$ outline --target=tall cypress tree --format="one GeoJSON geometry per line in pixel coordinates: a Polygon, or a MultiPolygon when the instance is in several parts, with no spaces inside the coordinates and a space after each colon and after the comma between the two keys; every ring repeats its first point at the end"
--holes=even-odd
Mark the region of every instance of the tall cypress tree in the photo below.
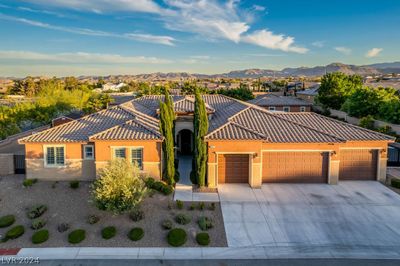
{"type": "Polygon", "coordinates": [[[173,185],[175,182],[175,168],[174,163],[175,159],[174,152],[174,146],[173,125],[173,121],[171,115],[170,109],[165,102],[160,102],[160,131],[164,137],[164,141],[162,145],[163,151],[164,164],[163,175],[163,179],[169,184],[173,185]]]}
{"type": "Polygon", "coordinates": [[[205,104],[198,89],[196,87],[195,96],[195,101],[194,124],[194,154],[195,158],[194,163],[194,172],[196,183],[201,187],[205,186],[206,182],[206,175],[207,153],[207,148],[204,138],[208,131],[208,118],[206,110],[205,104]]]}

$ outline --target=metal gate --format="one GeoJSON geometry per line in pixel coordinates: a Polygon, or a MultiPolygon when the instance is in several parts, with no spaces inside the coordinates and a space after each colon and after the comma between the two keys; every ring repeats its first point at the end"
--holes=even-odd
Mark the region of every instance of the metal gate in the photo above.
{"type": "Polygon", "coordinates": [[[15,174],[25,174],[25,168],[26,170],[25,163],[25,155],[14,155],[14,168],[15,174]]]}
{"type": "Polygon", "coordinates": [[[395,148],[391,147],[389,147],[388,150],[388,166],[400,166],[400,149],[395,148]]]}

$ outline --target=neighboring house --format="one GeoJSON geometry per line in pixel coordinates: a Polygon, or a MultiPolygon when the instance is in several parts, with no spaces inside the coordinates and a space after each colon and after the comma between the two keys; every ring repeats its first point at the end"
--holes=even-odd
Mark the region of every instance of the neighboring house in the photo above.
{"type": "Polygon", "coordinates": [[[75,111],[68,114],[60,116],[52,120],[52,124],[51,122],[52,127],[58,126],[65,123],[81,118],[83,116],[83,112],[79,111],[75,111]]]}
{"type": "MultiPolygon", "coordinates": [[[[278,182],[283,183],[324,183],[335,184],[343,180],[385,180],[388,151],[388,143],[395,141],[392,137],[310,112],[296,113],[272,112],[257,106],[221,95],[203,95],[209,118],[209,130],[205,138],[208,147],[207,180],[208,187],[216,187],[222,183],[247,183],[254,187],[260,187],[262,183],[278,182]]],[[[105,166],[110,159],[122,157],[137,163],[147,173],[156,178],[162,178],[162,154],[161,143],[163,139],[159,131],[158,109],[163,97],[153,95],[138,98],[118,106],[92,114],[82,118],[19,140],[25,145],[27,157],[27,177],[52,180],[93,179],[101,168],[105,166]]],[[[190,96],[173,96],[174,106],[177,116],[175,135],[179,152],[185,154],[192,153],[194,99],[190,96]]]]}
{"type": "Polygon", "coordinates": [[[270,111],[296,112],[310,112],[312,104],[308,102],[289,96],[280,96],[272,94],[263,94],[258,96],[254,99],[247,102],[257,105],[270,111]]]}
{"type": "Polygon", "coordinates": [[[297,97],[310,103],[313,104],[315,103],[315,99],[318,94],[318,92],[319,86],[317,86],[315,87],[301,91],[297,91],[296,96],[297,94],[297,97]]]}
{"type": "Polygon", "coordinates": [[[121,88],[122,88],[128,85],[127,84],[120,82],[122,83],[115,84],[111,83],[107,83],[102,86],[102,88],[98,88],[94,90],[97,92],[110,91],[119,92],[121,88]]]}

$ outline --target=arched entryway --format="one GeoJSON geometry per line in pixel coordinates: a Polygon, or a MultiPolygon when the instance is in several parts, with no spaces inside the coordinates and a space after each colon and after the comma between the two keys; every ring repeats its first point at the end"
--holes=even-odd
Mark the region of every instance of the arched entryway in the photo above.
{"type": "Polygon", "coordinates": [[[188,155],[192,154],[193,148],[193,134],[191,130],[185,129],[180,130],[177,137],[177,141],[178,151],[183,155],[188,155]]]}

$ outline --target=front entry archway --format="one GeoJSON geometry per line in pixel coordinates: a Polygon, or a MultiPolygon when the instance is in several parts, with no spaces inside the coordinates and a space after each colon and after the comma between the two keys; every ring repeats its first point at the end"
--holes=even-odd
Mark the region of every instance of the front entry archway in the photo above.
{"type": "Polygon", "coordinates": [[[188,155],[192,154],[193,148],[193,135],[192,131],[187,129],[182,129],[184,130],[179,131],[177,141],[177,143],[180,154],[184,155],[188,155]]]}

